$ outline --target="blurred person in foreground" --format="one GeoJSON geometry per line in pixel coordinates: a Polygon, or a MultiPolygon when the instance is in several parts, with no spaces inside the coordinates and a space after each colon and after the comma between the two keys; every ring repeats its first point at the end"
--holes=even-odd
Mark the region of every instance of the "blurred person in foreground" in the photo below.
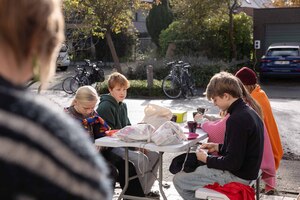
{"type": "Polygon", "coordinates": [[[0,0],[0,135],[0,199],[112,199],[112,190],[110,181],[107,177],[108,171],[104,164],[103,158],[98,155],[90,140],[86,135],[82,127],[69,116],[45,98],[36,95],[26,90],[26,84],[33,76],[38,77],[44,88],[49,78],[55,73],[55,63],[60,46],[64,38],[64,26],[60,0],[0,0]]]}
{"type": "Polygon", "coordinates": [[[254,99],[258,102],[262,109],[263,116],[263,120],[269,135],[270,140],[274,156],[276,170],[278,169],[283,155],[283,150],[281,142],[280,135],[278,129],[272,110],[268,97],[257,82],[257,77],[255,72],[251,69],[247,67],[243,67],[237,72],[236,72],[235,76],[239,78],[245,86],[248,91],[254,99]]]}

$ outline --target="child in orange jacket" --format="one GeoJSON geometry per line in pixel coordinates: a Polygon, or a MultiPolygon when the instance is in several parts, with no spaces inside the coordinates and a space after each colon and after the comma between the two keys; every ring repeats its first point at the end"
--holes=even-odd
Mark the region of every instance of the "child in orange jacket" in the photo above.
{"type": "Polygon", "coordinates": [[[271,106],[268,98],[266,94],[257,83],[257,77],[255,72],[251,69],[247,67],[243,67],[235,74],[243,83],[251,95],[260,105],[262,109],[263,113],[263,119],[268,132],[273,152],[274,156],[275,164],[276,171],[279,167],[280,161],[282,158],[283,154],[283,150],[277,125],[273,115],[271,106]]]}

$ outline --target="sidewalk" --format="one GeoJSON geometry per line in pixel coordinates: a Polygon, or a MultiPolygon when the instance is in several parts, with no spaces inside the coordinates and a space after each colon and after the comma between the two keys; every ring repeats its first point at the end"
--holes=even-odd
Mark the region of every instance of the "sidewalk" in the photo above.
{"type": "MultiPolygon", "coordinates": [[[[174,100],[166,99],[157,100],[133,99],[126,99],[127,106],[129,111],[129,117],[133,125],[141,121],[144,115],[144,108],[148,103],[152,103],[164,106],[174,110],[183,110],[187,111],[187,120],[190,120],[192,117],[192,113],[195,109],[195,108],[200,106],[209,108],[209,113],[217,113],[218,111],[215,107],[210,104],[203,98],[199,97],[191,100],[185,99],[174,100]]],[[[300,190],[300,175],[299,171],[300,167],[300,161],[288,160],[282,160],[280,167],[277,173],[277,189],[280,196],[273,196],[275,195],[266,196],[261,194],[261,199],[266,200],[300,200],[299,194],[300,190]]],[[[172,184],[172,180],[173,176],[168,170],[168,166],[171,161],[176,155],[172,154],[169,155],[165,154],[164,159],[163,170],[164,180],[172,186],[168,189],[165,189],[166,196],[171,200],[181,200],[172,184]]],[[[41,95],[46,97],[55,103],[58,107],[62,108],[70,105],[70,104],[74,96],[69,95],[62,91],[55,90],[53,91],[50,90],[46,91],[42,91],[41,95]]],[[[157,183],[154,187],[154,190],[158,190],[157,183]]],[[[115,191],[116,195],[120,192],[120,189],[115,191]]],[[[31,90],[36,94],[36,90],[31,90]]]]}

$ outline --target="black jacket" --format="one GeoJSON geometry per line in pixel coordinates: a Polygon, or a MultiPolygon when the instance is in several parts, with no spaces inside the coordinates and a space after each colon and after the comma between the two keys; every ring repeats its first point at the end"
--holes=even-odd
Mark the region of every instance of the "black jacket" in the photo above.
{"type": "Polygon", "coordinates": [[[242,99],[238,99],[229,107],[228,112],[230,115],[226,122],[226,128],[225,133],[224,144],[219,144],[219,153],[222,157],[217,157],[209,155],[207,159],[207,167],[212,168],[229,171],[240,178],[247,180],[253,180],[257,178],[261,163],[262,159],[264,139],[264,127],[263,123],[261,119],[254,110],[247,105],[242,99]]]}

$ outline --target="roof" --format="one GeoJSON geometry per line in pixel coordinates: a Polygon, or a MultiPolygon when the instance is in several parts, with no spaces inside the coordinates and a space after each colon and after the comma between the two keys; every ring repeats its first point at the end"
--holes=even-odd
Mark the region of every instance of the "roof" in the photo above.
{"type": "Polygon", "coordinates": [[[240,0],[241,2],[241,7],[257,8],[269,8],[273,7],[272,2],[271,0],[240,0]]]}
{"type": "Polygon", "coordinates": [[[296,48],[299,48],[300,46],[300,42],[288,42],[284,43],[274,43],[269,46],[269,48],[294,48],[292,47],[296,48]]]}

